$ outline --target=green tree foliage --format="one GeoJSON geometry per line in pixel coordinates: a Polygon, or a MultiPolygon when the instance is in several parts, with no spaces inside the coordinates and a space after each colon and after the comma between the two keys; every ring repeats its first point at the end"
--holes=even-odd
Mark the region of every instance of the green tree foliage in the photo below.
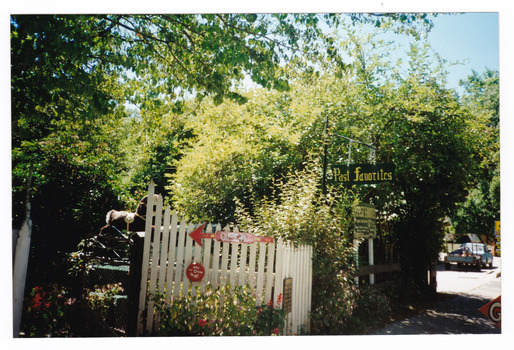
{"type": "Polygon", "coordinates": [[[460,204],[458,212],[453,216],[457,234],[470,233],[484,234],[493,237],[494,233],[494,221],[500,219],[500,164],[499,125],[499,75],[497,71],[487,70],[481,74],[474,72],[465,80],[461,81],[461,85],[466,89],[462,99],[464,104],[478,118],[469,125],[475,139],[475,146],[478,156],[479,170],[467,197],[465,201],[460,204]]]}
{"type": "Polygon", "coordinates": [[[338,26],[338,17],[334,15],[305,14],[301,15],[277,14],[204,14],[200,15],[154,15],[108,16],[111,36],[125,43],[123,50],[126,68],[130,68],[138,79],[131,79],[133,84],[132,97],[137,104],[142,106],[154,103],[162,103],[162,96],[168,96],[170,101],[183,97],[213,95],[215,103],[220,103],[225,97],[240,102],[246,101],[233,87],[234,82],[242,80],[246,75],[253,81],[264,87],[282,90],[287,89],[287,82],[278,74],[281,62],[286,62],[299,55],[308,55],[315,59],[323,58],[327,47],[334,49],[334,43],[321,31],[320,21],[329,26],[338,26]]]}
{"type": "MultiPolygon", "coordinates": [[[[164,189],[164,172],[173,173],[178,168],[173,185],[178,206],[188,210],[191,216],[232,220],[236,198],[249,205],[251,194],[270,195],[272,181],[303,167],[306,159],[321,152],[324,116],[336,116],[342,103],[348,105],[352,97],[380,106],[379,100],[371,97],[377,92],[387,93],[388,88],[377,86],[367,90],[354,88],[354,76],[347,73],[349,68],[342,60],[340,44],[329,31],[336,31],[342,23],[341,16],[329,14],[193,14],[187,15],[11,15],[11,58],[13,226],[18,226],[23,218],[24,183],[31,168],[33,175],[31,194],[33,221],[34,267],[38,269],[30,278],[53,273],[57,261],[52,253],[74,247],[83,234],[93,232],[103,225],[105,213],[110,209],[134,209],[128,198],[141,196],[147,179],[156,178],[164,189]],[[241,93],[236,84],[245,77],[266,88],[251,95],[241,93]],[[319,74],[327,66],[340,77],[343,88],[334,100],[335,85],[319,74]],[[126,106],[137,108],[137,114],[126,113],[126,106]],[[195,159],[204,165],[204,170],[194,166],[195,159]]],[[[353,23],[361,22],[402,32],[412,27],[416,33],[431,27],[424,15],[358,15],[352,17],[353,23]]]]}
{"type": "Polygon", "coordinates": [[[117,155],[122,129],[117,127],[116,120],[122,115],[116,103],[120,95],[119,81],[116,72],[110,69],[110,56],[107,42],[100,43],[98,38],[102,28],[101,20],[91,21],[79,16],[12,16],[11,21],[12,166],[13,206],[13,227],[19,226],[24,214],[25,184],[28,172],[32,170],[32,184],[30,189],[32,212],[32,257],[30,261],[29,280],[34,283],[52,276],[55,283],[62,265],[55,254],[74,248],[82,236],[102,226],[106,211],[117,202],[115,178],[121,167],[117,155]]]}
{"type": "MultiPolygon", "coordinates": [[[[374,46],[381,43],[350,37],[348,44],[354,58],[352,92],[333,110],[337,116],[333,128],[334,132],[374,145],[376,149],[375,158],[377,162],[394,162],[396,166],[396,181],[391,184],[383,184],[359,187],[358,191],[363,199],[376,205],[382,219],[381,234],[401,248],[402,272],[420,288],[426,285],[426,272],[429,262],[436,259],[441,247],[443,233],[441,226],[442,219],[454,212],[457,203],[465,198],[468,186],[474,176],[476,167],[473,137],[469,132],[469,120],[476,117],[459,104],[456,94],[443,88],[445,75],[444,66],[423,42],[412,42],[407,67],[402,69],[400,64],[395,68],[387,61],[387,57],[374,54],[374,46]]],[[[360,150],[354,148],[353,162],[366,161],[370,149],[360,150]]],[[[331,158],[336,163],[341,160],[331,158]]]]}
{"type": "Polygon", "coordinates": [[[225,223],[233,221],[237,198],[248,206],[252,197],[260,198],[271,195],[274,187],[273,181],[283,178],[290,172],[303,168],[302,164],[312,154],[311,140],[319,132],[316,108],[304,90],[294,90],[284,93],[274,91],[256,90],[248,94],[250,100],[245,104],[227,103],[217,106],[213,103],[206,103],[186,127],[195,131],[196,137],[191,139],[190,147],[176,164],[177,171],[171,180],[174,205],[194,220],[205,220],[225,223]]]}
{"type": "MultiPolygon", "coordinates": [[[[409,63],[405,66],[393,65],[383,53],[385,44],[371,35],[363,38],[352,32],[343,43],[351,62],[340,75],[326,74],[295,75],[290,91],[269,93],[256,96],[249,95],[247,104],[240,106],[226,104],[219,106],[208,105],[198,113],[198,123],[192,129],[199,130],[197,138],[185,156],[177,165],[177,174],[173,182],[176,203],[191,216],[211,220],[230,220],[233,206],[222,207],[236,198],[251,210],[248,198],[279,197],[279,191],[270,193],[261,189],[273,188],[273,179],[286,178],[287,173],[302,169],[305,161],[311,157],[321,158],[324,133],[324,117],[328,115],[330,119],[328,164],[346,163],[348,150],[351,146],[351,162],[369,162],[370,149],[354,144],[349,146],[347,140],[336,136],[341,135],[374,145],[376,149],[374,156],[377,162],[395,162],[397,171],[395,183],[355,187],[358,197],[376,205],[381,216],[381,237],[400,247],[405,268],[404,273],[420,287],[426,284],[426,269],[430,261],[436,258],[442,243],[442,219],[455,211],[457,203],[464,200],[469,185],[474,177],[477,157],[470,128],[480,123],[473,111],[463,108],[455,94],[443,88],[445,76],[444,66],[423,42],[413,43],[409,52],[409,63]],[[266,167],[267,164],[279,164],[278,172],[266,167]],[[264,179],[265,186],[257,186],[255,179],[264,179]],[[267,125],[263,134],[261,125],[267,125]]],[[[331,188],[334,194],[341,189],[331,188]]]]}
{"type": "MultiPolygon", "coordinates": [[[[110,208],[127,209],[127,198],[141,192],[141,184],[133,183],[162,175],[169,162],[180,155],[176,147],[187,134],[173,114],[185,112],[185,99],[213,95],[217,104],[226,97],[239,102],[245,101],[233,88],[235,81],[240,80],[247,74],[254,81],[268,88],[287,89],[287,82],[280,77],[280,63],[315,48],[331,45],[319,27],[320,18],[330,24],[338,18],[331,15],[222,15],[98,15],[11,15],[11,63],[13,204],[13,227],[19,226],[23,218],[24,185],[31,167],[33,176],[31,189],[34,253],[39,255],[32,260],[41,270],[34,277],[51,270],[40,259],[53,261],[55,252],[75,246],[81,236],[99,229],[104,223],[105,214],[110,208]],[[139,109],[140,120],[128,119],[124,108],[128,102],[139,109]],[[154,133],[138,134],[153,129],[161,129],[154,133]]],[[[324,57],[324,51],[319,50],[311,56],[324,57]]]]}

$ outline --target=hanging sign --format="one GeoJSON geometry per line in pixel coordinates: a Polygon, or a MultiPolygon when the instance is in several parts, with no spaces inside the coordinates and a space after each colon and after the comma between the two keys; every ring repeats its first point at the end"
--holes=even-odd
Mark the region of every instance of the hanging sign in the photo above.
{"type": "Polygon", "coordinates": [[[206,225],[200,225],[197,229],[190,233],[189,235],[198,245],[202,245],[201,241],[203,238],[210,239],[215,239],[220,242],[226,242],[239,243],[252,244],[257,242],[268,243],[273,243],[274,241],[273,237],[263,237],[252,235],[254,234],[239,232],[233,232],[221,231],[214,233],[202,233],[203,227],[206,225]]]}
{"type": "Polygon", "coordinates": [[[354,212],[355,222],[354,239],[363,239],[376,238],[376,211],[375,206],[370,204],[364,203],[359,203],[355,208],[354,212]]]}
{"type": "Polygon", "coordinates": [[[493,322],[496,326],[501,328],[501,296],[500,296],[478,309],[481,312],[493,322]]]}
{"type": "Polygon", "coordinates": [[[186,275],[189,280],[193,282],[197,282],[202,280],[205,275],[205,268],[201,264],[194,262],[187,267],[186,271],[186,275]]]}
{"type": "Polygon", "coordinates": [[[336,184],[350,185],[369,184],[373,184],[385,182],[393,182],[395,179],[395,163],[379,163],[375,164],[361,163],[356,164],[344,165],[334,165],[332,171],[333,177],[332,181],[336,184]]]}

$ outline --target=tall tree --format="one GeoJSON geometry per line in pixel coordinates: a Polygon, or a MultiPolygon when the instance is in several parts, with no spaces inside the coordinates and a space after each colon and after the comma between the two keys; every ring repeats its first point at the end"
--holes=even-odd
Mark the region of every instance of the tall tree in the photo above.
{"type": "Polygon", "coordinates": [[[500,154],[499,131],[499,73],[488,69],[481,74],[475,72],[459,83],[466,89],[461,101],[478,117],[469,123],[469,130],[475,135],[475,146],[478,157],[479,168],[473,184],[465,201],[459,205],[459,211],[453,216],[456,232],[460,234],[473,233],[494,237],[494,221],[500,219],[500,154]]]}
{"type": "MultiPolygon", "coordinates": [[[[178,203],[194,215],[209,214],[208,219],[224,220],[235,209],[221,206],[234,201],[234,197],[248,207],[247,197],[269,195],[257,188],[255,180],[265,173],[265,183],[271,184],[274,176],[284,176],[301,168],[310,154],[321,158],[326,115],[330,119],[328,164],[346,163],[349,143],[336,135],[345,136],[374,145],[376,162],[395,162],[397,171],[395,183],[365,186],[352,188],[362,200],[373,202],[383,217],[382,236],[400,246],[406,281],[413,281],[416,288],[425,287],[428,264],[436,258],[443,242],[442,219],[455,211],[456,204],[465,198],[477,164],[477,157],[469,127],[475,115],[460,104],[456,94],[444,88],[444,68],[436,59],[426,61],[432,55],[428,46],[422,42],[413,44],[409,53],[409,62],[404,70],[394,69],[385,56],[375,54],[386,52],[373,37],[360,38],[355,33],[344,43],[352,62],[337,78],[333,70],[325,74],[296,75],[296,81],[287,92],[274,92],[249,95],[249,102],[243,106],[224,104],[219,106],[207,105],[205,110],[199,110],[195,127],[199,137],[179,164],[174,184],[178,203]],[[265,168],[265,164],[279,164],[283,172],[274,173],[265,168]]],[[[370,153],[369,148],[352,144],[351,162],[368,162],[370,153]]]]}
{"type": "MultiPolygon", "coordinates": [[[[124,142],[133,135],[129,127],[133,124],[125,112],[126,103],[130,103],[139,109],[139,127],[147,131],[164,124],[174,129],[169,133],[158,131],[158,140],[171,139],[165,135],[176,135],[182,124],[174,119],[174,113],[182,113],[188,105],[183,101],[196,97],[213,96],[214,104],[220,104],[225,98],[241,103],[247,99],[236,89],[236,83],[247,77],[264,87],[285,91],[289,90],[289,81],[282,76],[284,65],[291,61],[310,60],[307,69],[331,61],[340,69],[344,67],[338,46],[326,29],[335,30],[340,23],[340,16],[329,14],[190,14],[186,15],[11,15],[12,166],[13,172],[13,225],[20,224],[24,198],[23,185],[31,164],[33,168],[32,205],[34,237],[42,256],[50,256],[49,250],[63,250],[81,235],[101,225],[106,210],[119,205],[119,197],[127,192],[121,188],[120,175],[163,153],[149,135],[143,135],[141,143],[124,142]],[[136,161],[131,156],[136,153],[144,154],[136,161]],[[122,148],[132,144],[131,150],[122,148]]],[[[355,20],[376,23],[386,23],[397,19],[392,16],[356,16],[355,20]]],[[[424,25],[425,19],[415,15],[399,22],[408,27],[416,23],[424,25]]],[[[142,169],[141,174],[154,173],[142,169]]]]}
{"type": "MultiPolygon", "coordinates": [[[[422,41],[413,42],[410,47],[408,64],[404,70],[387,66],[386,57],[373,54],[373,50],[365,47],[376,45],[374,41],[349,38],[355,59],[355,77],[353,82],[354,98],[346,99],[341,105],[339,114],[346,116],[339,119],[334,127],[338,133],[372,144],[376,149],[376,162],[394,162],[396,166],[396,179],[395,183],[366,186],[358,189],[363,199],[376,205],[384,224],[381,229],[388,228],[389,232],[382,232],[399,246],[402,260],[402,271],[417,289],[424,289],[427,284],[427,270],[430,263],[436,259],[442,244],[442,219],[455,211],[457,203],[465,198],[477,165],[472,136],[469,132],[468,121],[476,116],[461,106],[456,94],[444,88],[445,74],[444,66],[430,50],[429,46],[422,41]]],[[[365,160],[370,151],[366,149],[353,159],[365,160]]]]}
{"type": "MultiPolygon", "coordinates": [[[[161,140],[178,132],[172,116],[183,111],[184,99],[213,95],[218,104],[225,97],[244,103],[242,96],[234,92],[234,82],[248,75],[253,81],[270,88],[287,89],[287,83],[279,74],[282,61],[310,51],[307,47],[319,52],[319,57],[324,57],[324,48],[330,44],[318,24],[321,17],[330,24],[338,18],[330,15],[224,15],[104,15],[100,16],[80,15],[11,15],[11,51],[13,226],[21,224],[24,205],[24,183],[31,166],[33,175],[31,190],[33,233],[32,279],[54,273],[57,252],[70,250],[83,235],[102,227],[106,210],[113,208],[124,209],[118,199],[128,191],[121,188],[121,175],[163,153],[152,137],[161,140]],[[126,117],[125,108],[127,101],[138,107],[140,119],[136,126],[151,132],[166,119],[174,129],[167,133],[162,131],[141,136],[142,144],[125,142],[135,133],[128,127],[135,125],[126,117]]],[[[129,183],[127,187],[136,191],[140,188],[129,183]]],[[[156,172],[143,170],[142,174],[156,172]]]]}

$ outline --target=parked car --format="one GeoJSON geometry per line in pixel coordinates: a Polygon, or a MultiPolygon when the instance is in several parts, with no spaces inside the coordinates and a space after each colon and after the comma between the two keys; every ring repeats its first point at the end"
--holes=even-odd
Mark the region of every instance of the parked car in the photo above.
{"type": "Polygon", "coordinates": [[[493,265],[493,254],[485,244],[481,243],[476,243],[468,242],[462,244],[458,249],[451,252],[445,257],[445,269],[449,270],[451,267],[451,263],[457,263],[458,266],[466,265],[471,266],[475,266],[478,271],[481,271],[481,268],[488,265],[491,269],[493,265]]]}

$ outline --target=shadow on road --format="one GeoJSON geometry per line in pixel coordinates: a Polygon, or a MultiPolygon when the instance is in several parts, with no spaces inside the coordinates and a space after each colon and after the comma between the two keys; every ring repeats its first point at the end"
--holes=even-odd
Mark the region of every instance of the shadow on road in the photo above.
{"type": "Polygon", "coordinates": [[[389,334],[393,335],[422,334],[501,334],[501,329],[497,327],[481,313],[478,309],[490,301],[484,298],[463,294],[451,294],[441,293],[446,296],[440,301],[428,308],[425,312],[401,321],[396,322],[384,328],[373,333],[375,335],[384,335],[389,334]]]}

